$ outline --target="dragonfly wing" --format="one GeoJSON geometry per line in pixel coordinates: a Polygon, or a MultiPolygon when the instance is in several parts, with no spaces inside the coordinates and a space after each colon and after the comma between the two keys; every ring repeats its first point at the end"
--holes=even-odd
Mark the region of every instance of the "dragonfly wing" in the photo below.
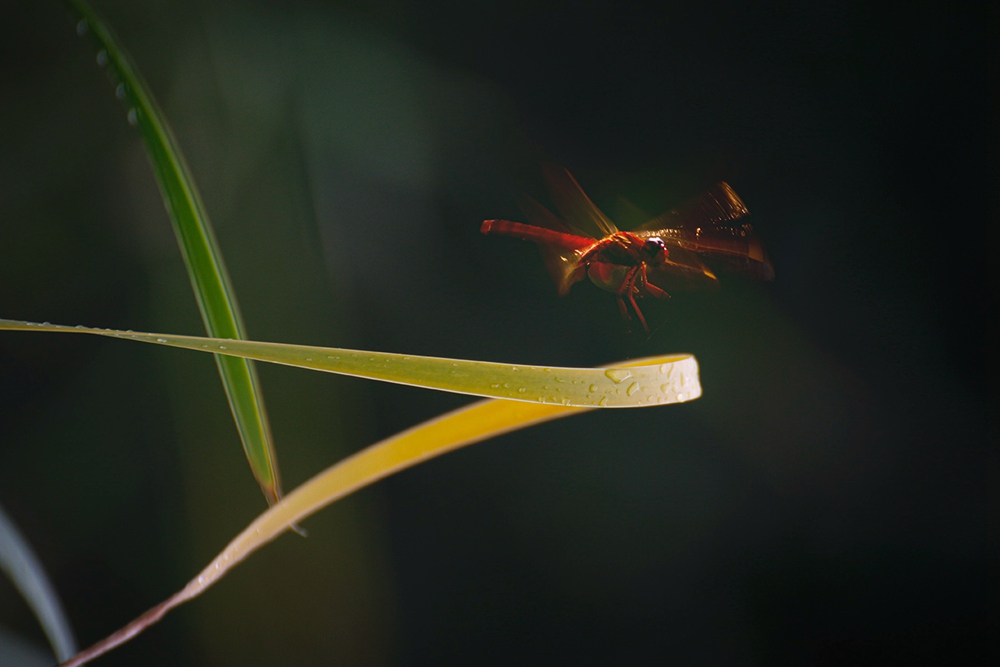
{"type": "Polygon", "coordinates": [[[722,267],[742,272],[759,279],[770,280],[774,277],[773,268],[748,219],[749,212],[744,204],[728,184],[721,182],[697,198],[642,225],[632,232],[643,238],[659,237],[669,244],[707,257],[718,262],[722,267]]]}
{"type": "Polygon", "coordinates": [[[544,165],[543,174],[552,199],[560,213],[570,224],[575,226],[586,235],[601,239],[618,232],[617,226],[589,199],[573,176],[566,169],[552,165],[544,165]]]}
{"type": "Polygon", "coordinates": [[[518,206],[522,211],[530,224],[547,229],[562,233],[571,234],[579,234],[574,230],[563,220],[553,213],[547,208],[536,200],[529,196],[524,195],[517,198],[517,202],[518,206]]]}
{"type": "Polygon", "coordinates": [[[650,220],[633,231],[651,231],[663,228],[683,228],[724,224],[739,220],[748,216],[749,212],[743,202],[727,183],[721,181],[697,197],[686,202],[682,205],[650,220]]]}
{"type": "MultiPolygon", "coordinates": [[[[569,244],[557,244],[540,241],[537,244],[542,255],[545,266],[556,284],[558,292],[562,297],[569,293],[571,286],[586,277],[586,266],[579,261],[582,255],[596,240],[585,237],[576,236],[578,247],[569,247],[569,244]]],[[[531,224],[558,232],[564,235],[569,235],[575,232],[562,220],[537,201],[526,196],[518,201],[520,207],[531,224]]]]}
{"type": "Polygon", "coordinates": [[[614,218],[623,229],[632,229],[650,220],[649,214],[641,209],[629,200],[623,197],[619,196],[616,201],[613,211],[614,218]]]}
{"type": "Polygon", "coordinates": [[[678,246],[668,244],[668,257],[664,262],[656,267],[647,269],[647,278],[649,282],[669,293],[685,290],[694,290],[713,289],[719,286],[716,275],[700,258],[697,254],[678,246]]]}
{"type": "Polygon", "coordinates": [[[549,246],[538,245],[546,267],[555,282],[559,295],[564,296],[568,294],[573,284],[582,280],[586,277],[586,265],[579,261],[579,253],[549,246]]]}

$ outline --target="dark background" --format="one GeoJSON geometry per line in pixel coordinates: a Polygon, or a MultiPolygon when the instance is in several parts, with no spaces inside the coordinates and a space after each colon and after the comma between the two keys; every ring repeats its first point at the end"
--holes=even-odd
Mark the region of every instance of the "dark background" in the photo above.
{"type": "MultiPolygon", "coordinates": [[[[997,284],[987,265],[997,207],[996,124],[989,124],[988,16],[970,5],[853,3],[397,2],[98,2],[165,109],[201,188],[253,338],[511,362],[586,366],[669,351],[697,354],[705,397],[681,407],[593,413],[511,434],[403,472],[306,520],[309,539],[286,535],[248,560],[212,590],[98,664],[791,664],[974,658],[988,628],[987,563],[997,558],[995,534],[987,530],[991,387],[989,309],[997,284]],[[647,304],[653,335],[629,333],[610,296],[586,282],[559,299],[532,245],[477,233],[483,218],[519,218],[514,198],[523,191],[544,199],[540,162],[564,164],[609,213],[622,197],[655,215],[723,178],[743,197],[774,263],[776,280],[766,285],[724,276],[722,290],[647,304]]],[[[55,581],[81,644],[88,645],[176,591],[265,506],[247,467],[210,357],[91,337],[3,332],[0,336],[0,502],[27,535],[55,581]]],[[[0,317],[192,334],[204,331],[142,146],[70,14],[54,1],[7,7],[0,56],[0,317]]],[[[276,367],[260,369],[287,489],[351,452],[467,401],[460,397],[276,367]]],[[[8,582],[0,583],[1,643],[45,644],[36,622],[8,582]]]]}

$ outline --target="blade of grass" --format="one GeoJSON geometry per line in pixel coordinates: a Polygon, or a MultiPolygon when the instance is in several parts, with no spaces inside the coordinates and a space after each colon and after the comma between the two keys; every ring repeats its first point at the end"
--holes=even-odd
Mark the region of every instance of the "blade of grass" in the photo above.
{"type": "Polygon", "coordinates": [[[674,355],[655,362],[598,368],[572,368],[520,365],[275,343],[227,340],[190,336],[121,331],[24,322],[0,319],[0,330],[28,330],[61,333],[83,333],[138,341],[213,353],[231,355],[263,361],[483,397],[581,407],[619,408],[658,405],[695,399],[701,395],[697,362],[692,355],[674,355]]]}
{"type": "Polygon", "coordinates": [[[0,506],[0,570],[4,571],[33,611],[48,639],[53,652],[58,660],[63,661],[74,655],[77,651],[75,640],[59,598],[49,580],[42,565],[26,540],[0,506]]]}
{"type": "MultiPolygon", "coordinates": [[[[404,469],[464,446],[531,425],[580,413],[591,409],[504,400],[488,400],[478,402],[424,423],[371,446],[328,468],[300,486],[262,514],[226,546],[224,550],[180,591],[108,637],[85,650],[62,666],[69,667],[81,665],[129,640],[160,619],[173,608],[201,594],[247,556],[311,514],[363,487],[404,469]]],[[[677,356],[668,356],[638,360],[606,369],[627,372],[677,363],[677,356]]]]}
{"type": "MultiPolygon", "coordinates": [[[[110,29],[83,0],[66,0],[80,16],[77,28],[79,34],[89,34],[98,46],[98,62],[106,67],[116,84],[116,94],[128,105],[128,121],[138,128],[146,148],[177,239],[207,332],[211,337],[231,339],[247,338],[235,295],[207,214],[192,176],[177,142],[163,114],[131,58],[110,29]]],[[[258,377],[252,362],[240,358],[216,356],[216,362],[247,458],[269,504],[275,504],[281,493],[277,462],[258,377]]]]}

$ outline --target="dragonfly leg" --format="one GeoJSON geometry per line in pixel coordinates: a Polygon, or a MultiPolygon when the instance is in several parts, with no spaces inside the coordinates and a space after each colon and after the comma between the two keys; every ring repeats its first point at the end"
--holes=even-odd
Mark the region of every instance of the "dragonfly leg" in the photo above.
{"type": "Polygon", "coordinates": [[[634,291],[630,293],[629,298],[632,306],[636,313],[643,327],[644,331],[648,334],[651,332],[644,317],[635,300],[634,291]]]}
{"type": "Polygon", "coordinates": [[[646,273],[646,265],[644,262],[641,266],[642,280],[642,284],[649,293],[656,298],[661,299],[665,299],[670,298],[670,294],[664,290],[653,284],[648,281],[646,273]]]}
{"type": "MultiPolygon", "coordinates": [[[[627,274],[625,279],[619,289],[618,298],[620,306],[627,316],[627,309],[624,305],[622,295],[627,292],[629,301],[644,329],[647,334],[650,332],[649,328],[643,315],[635,299],[636,290],[635,282],[640,272],[640,267],[632,267],[627,274]]],[[[643,263],[641,266],[644,271],[645,266],[643,263]]]]}
{"type": "Polygon", "coordinates": [[[617,296],[617,302],[622,318],[627,322],[631,321],[631,317],[625,304],[625,302],[621,295],[617,296]]]}

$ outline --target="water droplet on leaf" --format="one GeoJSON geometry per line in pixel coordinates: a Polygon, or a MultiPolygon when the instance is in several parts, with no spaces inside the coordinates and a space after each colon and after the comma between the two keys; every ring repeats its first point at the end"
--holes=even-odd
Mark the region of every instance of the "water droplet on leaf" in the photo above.
{"type": "Polygon", "coordinates": [[[631,377],[631,373],[629,371],[622,369],[609,369],[605,371],[605,375],[617,384],[618,384],[631,377]]]}

